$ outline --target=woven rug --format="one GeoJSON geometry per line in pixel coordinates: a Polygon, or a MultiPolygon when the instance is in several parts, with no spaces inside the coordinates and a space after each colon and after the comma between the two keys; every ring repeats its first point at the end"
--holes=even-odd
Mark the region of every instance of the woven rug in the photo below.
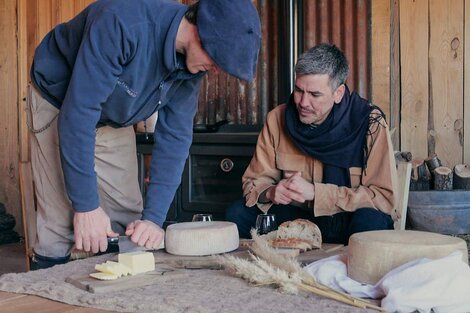
{"type": "Polygon", "coordinates": [[[66,282],[66,278],[72,275],[86,275],[94,271],[94,265],[112,258],[111,254],[74,261],[48,269],[16,274],[12,273],[0,276],[0,290],[10,292],[34,295],[69,304],[121,312],[137,312],[168,313],[177,312],[194,313],[253,312],[262,313],[287,312],[292,313],[299,312],[320,312],[324,313],[359,312],[376,312],[372,310],[365,310],[349,306],[335,301],[322,298],[312,294],[286,295],[269,286],[259,287],[250,286],[247,282],[239,278],[231,276],[223,270],[209,270],[205,269],[189,270],[179,270],[169,275],[155,275],[155,280],[150,286],[131,288],[109,294],[105,293],[92,293],[78,288],[66,282]]]}

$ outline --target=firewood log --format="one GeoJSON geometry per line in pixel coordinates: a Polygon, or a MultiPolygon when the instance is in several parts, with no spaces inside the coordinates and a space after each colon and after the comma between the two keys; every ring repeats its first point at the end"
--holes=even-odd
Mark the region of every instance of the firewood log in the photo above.
{"type": "Polygon", "coordinates": [[[412,159],[412,153],[408,151],[395,151],[394,154],[397,165],[400,162],[410,162],[412,159]]]}
{"type": "Polygon", "coordinates": [[[453,184],[453,188],[455,189],[459,189],[470,190],[470,166],[466,164],[458,164],[454,166],[453,184]]]}
{"type": "Polygon", "coordinates": [[[411,177],[410,184],[410,191],[421,191],[430,189],[430,184],[431,176],[429,171],[423,159],[415,159],[411,161],[412,167],[411,177]]]}
{"type": "Polygon", "coordinates": [[[435,173],[434,175],[434,170],[439,167],[443,165],[442,164],[440,160],[435,153],[430,155],[424,160],[429,170],[431,175],[430,186],[434,186],[434,179],[435,173]]]}
{"type": "Polygon", "coordinates": [[[437,154],[433,154],[424,160],[428,168],[431,173],[437,168],[441,166],[442,166],[442,162],[440,160],[437,156],[437,154]]]}
{"type": "Polygon", "coordinates": [[[434,189],[437,190],[452,190],[453,188],[453,173],[451,169],[447,167],[443,166],[439,167],[437,167],[434,171],[434,189]]]}

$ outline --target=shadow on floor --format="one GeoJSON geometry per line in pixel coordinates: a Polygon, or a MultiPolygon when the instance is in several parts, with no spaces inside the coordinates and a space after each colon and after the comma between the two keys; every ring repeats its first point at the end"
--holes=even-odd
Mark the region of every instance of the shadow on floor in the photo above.
{"type": "Polygon", "coordinates": [[[4,244],[0,245],[0,275],[7,273],[15,272],[16,273],[21,272],[25,272],[27,269],[25,246],[23,242],[18,243],[4,244]]]}

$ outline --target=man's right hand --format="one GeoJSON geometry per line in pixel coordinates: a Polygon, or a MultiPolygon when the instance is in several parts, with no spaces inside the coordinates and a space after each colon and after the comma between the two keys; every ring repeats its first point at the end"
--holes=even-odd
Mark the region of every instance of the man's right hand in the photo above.
{"type": "Polygon", "coordinates": [[[94,253],[105,252],[107,248],[107,237],[115,237],[120,235],[113,231],[112,232],[110,218],[100,206],[96,209],[88,212],[75,212],[73,223],[74,225],[74,235],[76,248],[79,250],[83,250],[87,252],[91,251],[94,253]]]}
{"type": "Polygon", "coordinates": [[[290,204],[293,200],[301,203],[305,201],[304,200],[301,194],[288,188],[289,180],[287,179],[283,179],[277,184],[269,188],[266,192],[265,197],[274,204],[281,204],[285,205],[290,204]]]}
{"type": "Polygon", "coordinates": [[[271,187],[266,191],[264,196],[270,201],[274,204],[281,204],[285,205],[289,204],[294,201],[299,203],[303,203],[307,201],[313,200],[314,196],[314,185],[304,180],[301,176],[301,172],[292,172],[284,179],[283,179],[277,184],[271,187]]]}

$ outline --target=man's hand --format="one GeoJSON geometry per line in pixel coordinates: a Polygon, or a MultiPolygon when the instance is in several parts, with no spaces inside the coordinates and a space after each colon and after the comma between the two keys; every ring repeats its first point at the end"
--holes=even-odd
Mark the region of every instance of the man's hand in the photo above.
{"type": "Polygon", "coordinates": [[[286,184],[285,182],[285,187],[292,192],[301,196],[302,197],[294,200],[301,203],[313,200],[315,196],[315,189],[313,184],[307,181],[301,177],[301,172],[298,172],[288,178],[286,184]]]}
{"type": "Polygon", "coordinates": [[[140,246],[144,246],[148,249],[158,249],[164,237],[164,232],[162,228],[156,224],[148,220],[137,220],[127,225],[125,234],[130,237],[131,241],[139,245],[140,246]]]}
{"type": "Polygon", "coordinates": [[[293,201],[300,203],[313,200],[315,195],[314,190],[314,185],[310,183],[301,177],[301,172],[296,172],[288,176],[288,178],[282,180],[276,185],[269,188],[266,192],[265,197],[274,204],[281,204],[285,205],[289,204],[293,201]]]}
{"type": "Polygon", "coordinates": [[[120,235],[111,229],[111,223],[109,217],[100,206],[96,209],[88,212],[75,212],[73,222],[75,243],[77,250],[83,250],[87,252],[92,251],[93,253],[104,252],[107,248],[107,237],[115,237],[120,235]]]}
{"type": "Polygon", "coordinates": [[[284,179],[274,186],[270,187],[266,192],[265,197],[274,204],[281,204],[286,205],[291,203],[292,201],[303,202],[302,194],[295,190],[288,189],[289,183],[289,179],[284,179]]]}

